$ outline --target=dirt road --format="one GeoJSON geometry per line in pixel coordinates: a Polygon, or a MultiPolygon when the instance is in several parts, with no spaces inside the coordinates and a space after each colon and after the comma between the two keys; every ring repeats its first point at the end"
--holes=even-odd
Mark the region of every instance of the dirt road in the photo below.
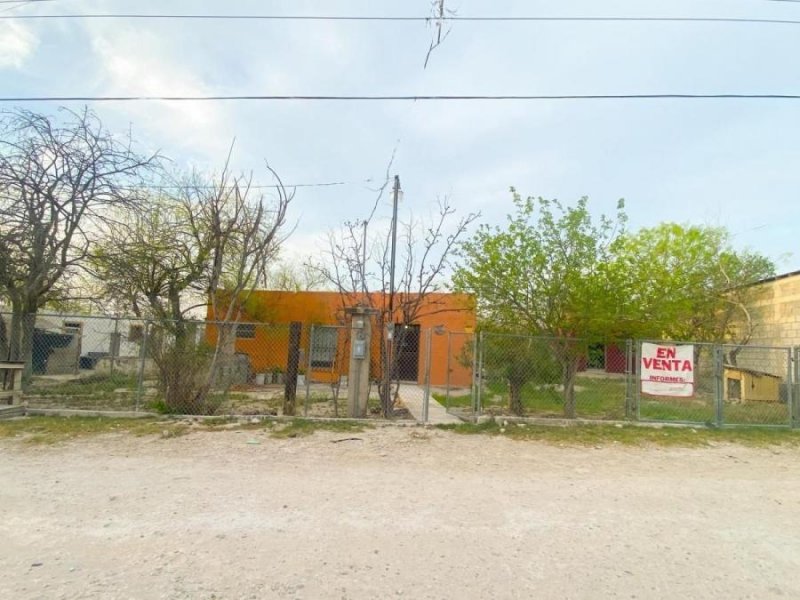
{"type": "Polygon", "coordinates": [[[710,449],[571,448],[415,429],[380,429],[356,434],[362,441],[331,442],[351,434],[318,433],[308,438],[277,440],[262,432],[197,433],[176,439],[106,436],[50,447],[31,447],[15,441],[0,442],[0,598],[214,599],[218,598],[800,598],[800,450],[756,450],[727,445],[710,449]]]}

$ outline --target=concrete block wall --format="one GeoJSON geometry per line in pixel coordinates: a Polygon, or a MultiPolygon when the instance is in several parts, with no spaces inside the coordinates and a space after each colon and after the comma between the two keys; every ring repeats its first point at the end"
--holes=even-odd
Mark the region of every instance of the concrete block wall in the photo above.
{"type": "Polygon", "coordinates": [[[756,327],[750,345],[779,346],[800,346],[800,272],[776,278],[758,285],[758,289],[751,304],[751,314],[756,327]]]}

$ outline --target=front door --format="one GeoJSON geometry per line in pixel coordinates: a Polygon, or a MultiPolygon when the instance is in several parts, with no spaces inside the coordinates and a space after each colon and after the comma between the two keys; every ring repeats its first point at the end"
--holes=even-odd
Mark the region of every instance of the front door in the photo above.
{"type": "Polygon", "coordinates": [[[408,325],[396,324],[395,329],[395,341],[397,352],[397,379],[405,381],[417,381],[419,368],[420,329],[419,325],[408,325]]]}

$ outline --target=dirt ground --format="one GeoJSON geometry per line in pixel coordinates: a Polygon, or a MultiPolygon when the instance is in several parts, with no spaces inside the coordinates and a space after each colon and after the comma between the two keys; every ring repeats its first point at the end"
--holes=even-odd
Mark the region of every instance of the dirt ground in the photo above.
{"type": "Polygon", "coordinates": [[[13,440],[0,442],[0,598],[218,599],[223,598],[800,598],[800,451],[796,449],[752,449],[726,445],[709,449],[573,448],[410,428],[385,428],[355,434],[317,433],[307,438],[273,439],[263,432],[198,433],[171,439],[106,436],[47,447],[29,446],[13,440]],[[354,435],[362,440],[331,442],[354,435]]]}

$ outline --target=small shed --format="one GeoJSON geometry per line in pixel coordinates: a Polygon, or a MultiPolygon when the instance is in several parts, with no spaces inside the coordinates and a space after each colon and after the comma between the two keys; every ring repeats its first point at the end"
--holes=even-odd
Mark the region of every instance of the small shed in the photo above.
{"type": "Polygon", "coordinates": [[[781,390],[782,377],[769,373],[732,365],[724,365],[724,400],[728,402],[772,402],[777,403],[781,401],[781,390]]]}

